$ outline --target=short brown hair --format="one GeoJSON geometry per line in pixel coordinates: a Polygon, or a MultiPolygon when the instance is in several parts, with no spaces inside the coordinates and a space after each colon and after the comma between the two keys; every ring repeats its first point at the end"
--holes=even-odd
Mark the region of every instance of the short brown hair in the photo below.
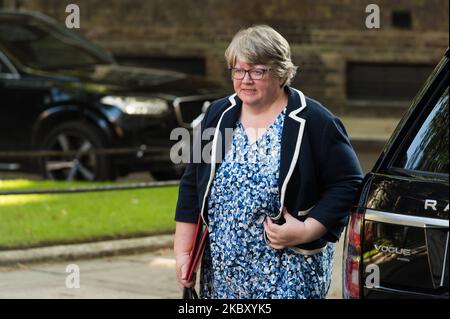
{"type": "Polygon", "coordinates": [[[290,47],[286,39],[278,32],[269,26],[265,25],[256,25],[245,29],[241,29],[233,38],[225,52],[225,58],[230,68],[233,67],[238,59],[249,64],[269,64],[277,76],[284,80],[283,86],[290,84],[296,73],[297,67],[292,63],[290,47]]]}

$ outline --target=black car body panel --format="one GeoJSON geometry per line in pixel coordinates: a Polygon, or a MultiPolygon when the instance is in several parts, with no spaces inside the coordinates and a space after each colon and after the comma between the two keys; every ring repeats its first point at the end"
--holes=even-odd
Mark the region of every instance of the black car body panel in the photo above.
{"type": "Polygon", "coordinates": [[[344,246],[343,292],[344,298],[418,298],[449,299],[449,169],[448,142],[449,138],[448,91],[448,50],[414,100],[410,108],[391,137],[371,172],[365,176],[357,202],[351,215],[344,246]]]}
{"type": "MultiPolygon", "coordinates": [[[[223,97],[226,93],[217,85],[200,77],[170,71],[117,65],[108,53],[51,20],[38,14],[0,11],[0,151],[13,151],[41,150],[57,143],[61,135],[54,137],[54,143],[44,143],[55,128],[65,123],[83,123],[92,129],[84,142],[105,149],[134,149],[131,154],[111,157],[113,166],[119,174],[145,169],[157,172],[161,170],[178,169],[170,160],[170,150],[175,141],[170,141],[170,133],[174,128],[181,127],[192,129],[192,123],[205,109],[212,100],[223,97]],[[128,111],[130,105],[139,105],[140,111],[128,111]],[[71,49],[80,54],[70,53],[67,60],[63,59],[64,54],[71,49]],[[48,51],[48,58],[37,55],[48,51]]],[[[36,170],[37,160],[9,157],[0,161],[18,162],[25,170],[36,170]]],[[[62,132],[64,139],[70,139],[62,132]]]]}
{"type": "MultiPolygon", "coordinates": [[[[402,177],[379,176],[375,175],[372,180],[364,217],[363,256],[363,268],[371,264],[379,265],[380,281],[380,286],[388,289],[406,291],[411,294],[438,296],[448,290],[448,255],[445,250],[448,245],[448,185],[443,182],[433,182],[425,181],[419,182],[402,177]]],[[[362,282],[366,282],[369,273],[363,272],[362,282]]],[[[366,288],[365,297],[371,296],[371,290],[366,288]]],[[[382,290],[378,287],[377,292],[382,290]]]]}

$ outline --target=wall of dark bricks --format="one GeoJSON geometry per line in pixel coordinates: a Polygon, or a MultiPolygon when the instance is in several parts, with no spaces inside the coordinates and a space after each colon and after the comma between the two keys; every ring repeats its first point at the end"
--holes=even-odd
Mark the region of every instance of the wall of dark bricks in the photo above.
{"type": "Polygon", "coordinates": [[[91,40],[109,50],[115,55],[140,58],[193,59],[204,61],[204,73],[207,78],[214,80],[231,89],[228,73],[223,55],[224,50],[233,36],[240,28],[262,23],[271,25],[284,35],[291,45],[294,63],[299,66],[299,71],[293,84],[308,95],[321,101],[337,113],[354,113],[360,115],[378,115],[401,114],[405,110],[372,108],[356,109],[349,106],[346,95],[346,72],[347,62],[373,62],[427,64],[434,65],[439,61],[448,45],[449,11],[449,0],[441,0],[286,0],[132,0],[3,0],[5,6],[13,6],[46,14],[63,23],[67,15],[65,8],[68,3],[79,4],[81,15],[81,27],[79,31],[91,40]],[[370,2],[380,6],[381,18],[380,29],[367,29],[365,25],[366,14],[365,9],[370,2]],[[405,29],[392,26],[392,15],[393,11],[408,11],[411,16],[411,28],[405,29]]]}

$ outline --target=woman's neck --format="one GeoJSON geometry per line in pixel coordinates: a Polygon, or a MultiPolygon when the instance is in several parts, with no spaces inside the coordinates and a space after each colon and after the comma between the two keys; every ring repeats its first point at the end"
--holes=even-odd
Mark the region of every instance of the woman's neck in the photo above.
{"type": "Polygon", "coordinates": [[[283,90],[272,103],[268,103],[265,105],[261,105],[257,106],[253,105],[247,105],[244,103],[242,107],[241,121],[251,127],[258,128],[266,127],[267,125],[272,123],[274,118],[286,107],[288,100],[286,93],[283,90]]]}

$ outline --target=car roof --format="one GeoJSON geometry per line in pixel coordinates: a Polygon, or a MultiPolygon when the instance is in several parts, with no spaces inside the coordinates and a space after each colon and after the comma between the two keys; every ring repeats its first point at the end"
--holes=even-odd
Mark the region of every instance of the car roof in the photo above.
{"type": "Polygon", "coordinates": [[[0,16],[11,17],[23,18],[27,17],[31,17],[49,19],[48,16],[45,15],[38,12],[31,11],[25,10],[21,10],[1,9],[0,7],[0,16]]]}
{"type": "Polygon", "coordinates": [[[0,19],[13,19],[17,21],[29,19],[37,19],[44,20],[48,22],[54,23],[56,21],[49,17],[40,13],[23,10],[18,10],[0,9],[0,19]]]}

